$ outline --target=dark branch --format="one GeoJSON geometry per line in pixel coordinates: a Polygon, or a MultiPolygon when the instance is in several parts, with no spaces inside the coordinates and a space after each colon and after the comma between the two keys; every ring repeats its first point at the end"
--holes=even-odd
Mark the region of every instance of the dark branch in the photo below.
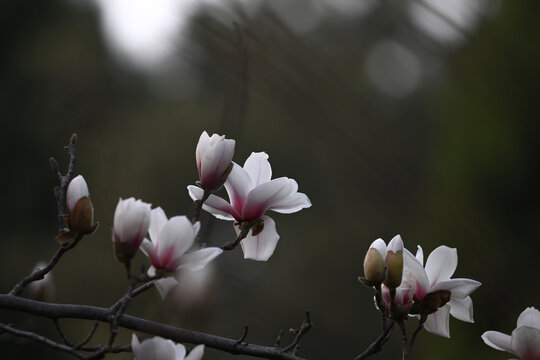
{"type": "MultiPolygon", "coordinates": [[[[269,347],[251,344],[246,344],[242,346],[237,346],[237,340],[189,330],[131,316],[124,314],[118,321],[119,327],[169,339],[176,342],[195,344],[203,344],[212,348],[234,354],[244,354],[266,359],[289,360],[303,360],[303,359],[276,347],[269,347]]],[[[69,318],[94,320],[109,323],[110,309],[82,305],[60,304],[46,303],[13,296],[0,294],[0,308],[28,313],[49,318],[69,318]]]]}
{"type": "Polygon", "coordinates": [[[359,360],[364,359],[372,355],[381,351],[382,350],[382,346],[388,341],[391,335],[394,323],[393,320],[390,324],[383,332],[376,341],[371,344],[364,352],[357,356],[354,360],[359,360]]]}
{"type": "Polygon", "coordinates": [[[0,330],[15,336],[27,338],[47,345],[57,350],[63,351],[71,354],[75,356],[80,359],[86,359],[82,354],[80,354],[70,346],[55,342],[50,339],[38,334],[32,332],[20,330],[4,324],[0,324],[0,330]]]}
{"type": "Polygon", "coordinates": [[[204,189],[203,195],[201,199],[199,200],[194,201],[195,214],[193,218],[192,219],[192,223],[196,223],[200,218],[200,214],[204,203],[209,197],[212,193],[213,192],[209,189],[204,189]]]}
{"type": "Polygon", "coordinates": [[[34,270],[31,274],[24,278],[18,283],[17,283],[9,293],[9,295],[19,295],[29,283],[39,280],[43,279],[46,274],[50,272],[60,259],[64,253],[68,251],[77,245],[84,235],[79,233],[75,239],[71,242],[60,245],[56,253],[46,266],[43,268],[34,270]]]}
{"type": "Polygon", "coordinates": [[[284,348],[282,350],[288,352],[292,350],[294,354],[296,353],[298,345],[301,339],[311,328],[313,324],[312,320],[311,322],[310,314],[309,310],[306,310],[306,317],[298,331],[294,330],[295,336],[293,342],[284,348]]]}

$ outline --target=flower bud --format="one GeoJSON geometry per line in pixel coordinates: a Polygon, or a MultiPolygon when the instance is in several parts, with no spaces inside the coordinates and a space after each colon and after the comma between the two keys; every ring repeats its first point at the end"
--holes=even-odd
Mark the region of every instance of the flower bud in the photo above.
{"type": "Polygon", "coordinates": [[[389,243],[387,248],[386,265],[387,269],[386,278],[384,281],[384,285],[391,289],[395,289],[401,284],[403,272],[403,242],[400,235],[396,235],[389,243]]]}
{"type": "Polygon", "coordinates": [[[372,243],[366,254],[364,261],[364,269],[365,279],[371,286],[382,283],[385,277],[385,265],[386,249],[386,245],[383,240],[379,238],[372,243]]]}
{"type": "Polygon", "coordinates": [[[232,168],[231,163],[235,147],[235,140],[229,139],[225,139],[225,136],[214,134],[210,137],[205,130],[201,135],[196,150],[196,159],[201,187],[205,189],[215,190],[222,186],[226,180],[228,175],[232,168]]]}
{"type": "MultiPolygon", "coordinates": [[[[50,301],[54,296],[55,289],[53,277],[51,271],[45,275],[43,279],[35,281],[29,283],[27,288],[28,292],[30,298],[39,301],[50,301]]],[[[33,271],[46,267],[47,264],[44,262],[38,262],[35,267],[33,271]]]]}
{"type": "Polygon", "coordinates": [[[93,205],[89,197],[89,192],[87,184],[83,177],[79,175],[70,182],[67,189],[66,202],[69,214],[68,221],[70,228],[74,233],[90,233],[95,229],[93,221],[94,213],[93,205]]]}
{"type": "Polygon", "coordinates": [[[150,223],[151,211],[151,204],[145,203],[140,200],[135,200],[133,197],[125,200],[120,199],[117,205],[114,216],[113,237],[115,255],[120,262],[127,263],[135,254],[144,238],[147,234],[150,223]]]}

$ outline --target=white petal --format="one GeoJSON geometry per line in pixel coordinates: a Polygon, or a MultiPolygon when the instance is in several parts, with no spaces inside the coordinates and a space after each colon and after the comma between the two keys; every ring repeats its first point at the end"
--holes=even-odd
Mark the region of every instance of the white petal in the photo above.
{"type": "Polygon", "coordinates": [[[431,252],[426,262],[425,270],[428,276],[431,286],[440,281],[448,280],[453,274],[457,266],[458,259],[457,258],[457,250],[454,248],[450,248],[446,246],[442,245],[431,252]]]}
{"type": "Polygon", "coordinates": [[[421,246],[419,244],[417,247],[417,251],[416,256],[415,256],[420,263],[421,264],[423,265],[424,261],[423,260],[424,256],[423,255],[423,250],[421,246]]]}
{"type": "Polygon", "coordinates": [[[518,356],[523,359],[540,359],[540,329],[533,327],[526,326],[522,326],[515,329],[512,333],[511,340],[513,351],[518,356]]]}
{"type": "Polygon", "coordinates": [[[67,189],[66,196],[66,202],[69,212],[71,213],[79,199],[83,197],[89,197],[89,192],[87,184],[82,175],[78,175],[70,181],[67,189]]]}
{"type": "Polygon", "coordinates": [[[518,318],[517,323],[517,327],[526,326],[538,328],[540,329],[540,311],[533,307],[528,307],[522,312],[518,318]]]}
{"type": "Polygon", "coordinates": [[[180,259],[180,268],[186,268],[192,271],[200,271],[210,262],[222,253],[223,251],[222,249],[215,247],[210,247],[192,252],[184,255],[180,259]]]}
{"type": "Polygon", "coordinates": [[[450,338],[449,327],[449,317],[450,307],[447,303],[446,305],[440,308],[434,313],[429,315],[424,325],[425,329],[429,332],[443,337],[450,338]]]}
{"type": "MultiPolygon", "coordinates": [[[[244,254],[244,258],[260,261],[267,261],[273,253],[277,245],[279,238],[279,236],[276,231],[275,221],[267,216],[263,216],[262,218],[264,222],[264,230],[256,236],[251,235],[251,230],[247,237],[240,242],[244,254]]],[[[238,235],[239,231],[238,227],[234,227],[238,235]]]]}
{"type": "Polygon", "coordinates": [[[284,177],[281,177],[262,184],[250,191],[247,197],[242,213],[242,219],[249,220],[260,218],[267,209],[274,207],[280,207],[282,201],[286,199],[297,191],[298,186],[295,180],[284,177]]]}
{"type": "Polygon", "coordinates": [[[207,132],[205,131],[204,130],[200,137],[196,148],[196,161],[199,173],[199,176],[201,176],[201,162],[202,156],[207,150],[210,144],[210,138],[207,132]]]}
{"type": "Polygon", "coordinates": [[[450,313],[453,317],[458,319],[462,321],[473,323],[474,322],[473,317],[473,306],[472,299],[468,296],[462,299],[452,299],[449,301],[450,307],[450,313]]]}
{"type": "Polygon", "coordinates": [[[159,236],[160,241],[158,251],[158,255],[163,264],[167,264],[177,259],[193,246],[195,239],[192,223],[184,216],[175,216],[170,219],[163,228],[159,236]]]}
{"type": "Polygon", "coordinates": [[[415,256],[406,249],[405,248],[403,253],[404,257],[404,276],[406,274],[415,280],[405,280],[408,282],[412,281],[416,281],[416,297],[422,300],[429,290],[429,281],[426,273],[422,265],[415,256]]]}
{"type": "Polygon", "coordinates": [[[511,342],[511,337],[508,335],[500,332],[494,331],[488,331],[483,333],[481,337],[485,343],[489,346],[498,350],[506,351],[512,353],[513,353],[511,342]]]}
{"type": "MultiPolygon", "coordinates": [[[[234,220],[235,218],[240,219],[240,214],[227,202],[223,199],[215,195],[211,195],[204,203],[202,208],[206,211],[210,213],[219,219],[226,220],[234,220]]],[[[204,191],[198,187],[191,185],[187,187],[190,197],[194,200],[201,200],[204,191]]]]}
{"type": "Polygon", "coordinates": [[[204,354],[204,350],[205,346],[201,344],[193,348],[185,359],[186,360],[201,360],[204,354]]]}
{"type": "Polygon", "coordinates": [[[400,235],[396,235],[389,243],[387,247],[387,250],[396,253],[399,251],[403,251],[403,242],[400,235]]]}
{"type": "Polygon", "coordinates": [[[182,344],[174,344],[175,356],[175,360],[183,360],[185,359],[186,349],[184,345],[182,344]]]}
{"type": "Polygon", "coordinates": [[[257,153],[253,152],[248,158],[245,163],[243,167],[246,172],[247,172],[251,179],[252,186],[255,187],[263,183],[267,182],[271,180],[272,170],[269,162],[268,161],[268,155],[264,152],[259,152],[257,153]]]}
{"type": "Polygon", "coordinates": [[[271,206],[268,210],[272,210],[281,213],[287,214],[296,212],[304,208],[308,208],[312,206],[311,202],[307,196],[303,193],[298,192],[282,200],[278,203],[271,206]]]}
{"type": "Polygon", "coordinates": [[[209,146],[203,151],[199,151],[200,169],[200,179],[202,183],[208,186],[213,186],[221,177],[230,164],[234,153],[235,141],[216,134],[213,134],[210,140],[209,146]]]}
{"type": "Polygon", "coordinates": [[[233,162],[233,167],[224,185],[229,196],[229,200],[232,205],[239,213],[243,207],[246,201],[248,194],[253,187],[249,174],[241,167],[237,164],[233,162]]]}
{"type": "Polygon", "coordinates": [[[178,284],[178,282],[173,276],[169,276],[158,280],[154,280],[153,282],[158,291],[160,295],[162,300],[166,297],[169,292],[178,284]]]}
{"type": "Polygon", "coordinates": [[[138,352],[140,347],[140,343],[137,336],[134,334],[132,334],[132,338],[131,345],[133,353],[134,353],[138,352]]]}
{"type": "Polygon", "coordinates": [[[150,225],[148,230],[151,240],[154,244],[158,244],[159,234],[167,222],[167,217],[164,211],[161,207],[157,207],[151,211],[151,218],[150,225]]]}
{"type": "Polygon", "coordinates": [[[439,290],[450,290],[452,298],[462,299],[469,295],[481,285],[481,283],[477,281],[471,279],[461,278],[452,279],[438,282],[436,285],[430,288],[430,293],[439,290]]]}
{"type": "Polygon", "coordinates": [[[157,252],[156,252],[154,243],[145,238],[141,244],[140,248],[143,253],[148,257],[149,257],[151,261],[154,266],[158,266],[160,267],[161,265],[157,252]]]}
{"type": "Polygon", "coordinates": [[[381,238],[379,238],[373,242],[370,246],[370,250],[372,248],[374,248],[380,253],[383,258],[383,262],[384,260],[385,262],[387,253],[386,244],[381,238]]]}
{"type": "Polygon", "coordinates": [[[169,360],[175,360],[175,352],[173,347],[170,341],[169,341],[157,336],[150,339],[146,339],[139,345],[132,349],[134,354],[134,360],[146,360],[150,359],[169,360]]]}

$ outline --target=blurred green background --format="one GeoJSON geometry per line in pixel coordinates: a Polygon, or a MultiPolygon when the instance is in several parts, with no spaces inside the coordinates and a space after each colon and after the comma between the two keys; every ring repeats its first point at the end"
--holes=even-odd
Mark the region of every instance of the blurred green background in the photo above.
{"type": "MultiPolygon", "coordinates": [[[[141,67],[109,48],[99,11],[91,2],[51,0],[35,2],[11,1],[0,4],[2,43],[1,70],[2,223],[0,291],[6,292],[40,260],[47,260],[56,252],[56,207],[52,189],[57,184],[47,159],[54,155],[64,170],[68,160],[63,149],[73,131],[79,134],[76,174],[85,175],[101,228],[64,257],[53,272],[56,286],[55,302],[109,306],[126,291],[123,269],[112,256],[111,231],[113,214],[118,198],[132,196],[162,207],[169,216],[194,213],[185,187],[197,180],[194,152],[201,131],[216,132],[238,140],[234,160],[242,164],[252,151],[268,151],[274,175],[295,178],[314,206],[293,215],[272,214],[282,239],[269,262],[244,261],[240,249],[217,258],[203,292],[194,300],[191,288],[162,302],[154,289],[140,296],[127,313],[226,337],[239,338],[244,325],[249,325],[248,342],[272,346],[279,330],[299,326],[306,308],[311,310],[314,328],[302,341],[299,355],[309,359],[353,359],[380,334],[379,316],[373,306],[372,292],[358,282],[366,249],[378,236],[388,241],[399,232],[410,251],[421,243],[426,255],[441,244],[458,248],[459,262],[455,276],[480,280],[483,284],[473,295],[475,324],[450,319],[451,340],[423,332],[418,337],[411,359],[506,359],[510,355],[487,347],[479,337],[485,330],[513,331],[518,314],[527,306],[540,306],[538,253],[540,229],[538,86],[540,67],[539,1],[478,1],[457,17],[421,0],[340,2],[351,7],[333,7],[320,0],[266,1],[253,8],[230,1],[218,7],[207,4],[197,10],[177,40],[173,57],[160,65],[141,67]]],[[[1,358],[67,359],[72,358],[41,345],[0,335],[1,358]]],[[[50,321],[0,310],[0,321],[58,338],[50,321]]],[[[219,245],[235,237],[231,224],[203,214],[203,236],[208,245],[219,245]]],[[[65,328],[75,341],[82,339],[93,324],[80,321],[64,321],[65,328]]],[[[372,359],[400,359],[400,341],[397,331],[382,352],[372,359]]],[[[231,359],[235,356],[208,349],[204,359],[231,359]]],[[[102,325],[95,341],[105,341],[108,326],[102,325]]],[[[129,343],[131,332],[121,332],[119,343],[129,343]]],[[[131,354],[110,355],[110,359],[131,359],[131,354]]],[[[135,263],[149,262],[141,255],[135,263]]]]}

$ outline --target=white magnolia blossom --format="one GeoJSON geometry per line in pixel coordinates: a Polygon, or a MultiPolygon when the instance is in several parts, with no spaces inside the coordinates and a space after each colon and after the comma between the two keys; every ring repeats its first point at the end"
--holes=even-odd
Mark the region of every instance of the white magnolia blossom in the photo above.
{"type": "Polygon", "coordinates": [[[132,197],[124,200],[120,198],[115,211],[113,229],[114,236],[113,241],[130,244],[135,250],[138,249],[142,241],[146,235],[150,224],[151,212],[151,204],[145,203],[132,197]]]}
{"type": "Polygon", "coordinates": [[[71,214],[76,204],[81,198],[85,197],[89,197],[89,190],[86,182],[82,175],[79,175],[71,180],[67,188],[66,197],[66,202],[69,213],[71,214]]]}
{"type": "Polygon", "coordinates": [[[511,336],[497,331],[488,331],[483,334],[482,338],[486,344],[498,350],[506,351],[514,354],[523,360],[540,360],[540,311],[533,307],[529,307],[522,312],[518,318],[517,323],[517,327],[513,331],[511,336]]]}
{"type": "MultiPolygon", "coordinates": [[[[156,269],[163,269],[169,272],[184,268],[194,271],[202,270],[207,264],[218,256],[224,251],[216,247],[210,247],[186,253],[193,245],[200,228],[200,222],[193,224],[184,216],[176,216],[168,219],[162,208],[159,207],[151,211],[151,220],[149,230],[150,240],[145,238],[141,246],[143,253],[149,257],[154,268],[149,271],[154,274],[156,269]]],[[[154,282],[163,299],[168,293],[177,283],[174,277],[168,277],[154,282]]]]}
{"type": "Polygon", "coordinates": [[[199,345],[192,349],[186,357],[186,348],[181,344],[177,344],[172,341],[157,336],[152,338],[147,339],[140,343],[136,335],[133,333],[131,345],[134,357],[134,360],[201,360],[204,354],[204,345],[199,345]]]}
{"type": "Polygon", "coordinates": [[[466,322],[473,322],[473,307],[472,300],[469,295],[480,286],[480,282],[470,279],[463,278],[451,279],[457,265],[457,250],[443,245],[438,247],[429,255],[424,268],[423,263],[423,251],[419,245],[416,256],[412,255],[408,250],[404,249],[404,269],[401,287],[406,294],[405,300],[410,297],[410,291],[414,290],[413,301],[420,301],[429,294],[439,290],[445,290],[450,292],[450,300],[435,312],[429,315],[424,325],[425,329],[430,332],[445,337],[450,337],[449,326],[449,315],[466,322]]]}
{"type": "MultiPolygon", "coordinates": [[[[242,167],[235,163],[225,183],[225,187],[229,196],[230,202],[212,194],[203,205],[203,209],[211,213],[219,219],[235,221],[239,223],[259,219],[263,219],[264,229],[254,236],[252,230],[241,243],[245,258],[262,261],[266,261],[273,253],[279,239],[274,220],[263,214],[270,209],[280,213],[290,214],[311,206],[311,202],[305,194],[298,192],[298,185],[295,180],[285,177],[271,179],[272,170],[266,153],[260,152],[251,154],[242,167]]],[[[203,195],[203,190],[195,186],[188,186],[189,194],[193,200],[200,200],[203,195]]],[[[240,233],[239,227],[235,226],[236,232],[240,233]]]]}
{"type": "Polygon", "coordinates": [[[200,182],[204,188],[213,189],[223,184],[222,177],[230,165],[235,149],[235,140],[229,139],[225,139],[225,136],[214,134],[210,137],[205,130],[201,135],[196,150],[196,161],[198,169],[200,182]]]}

